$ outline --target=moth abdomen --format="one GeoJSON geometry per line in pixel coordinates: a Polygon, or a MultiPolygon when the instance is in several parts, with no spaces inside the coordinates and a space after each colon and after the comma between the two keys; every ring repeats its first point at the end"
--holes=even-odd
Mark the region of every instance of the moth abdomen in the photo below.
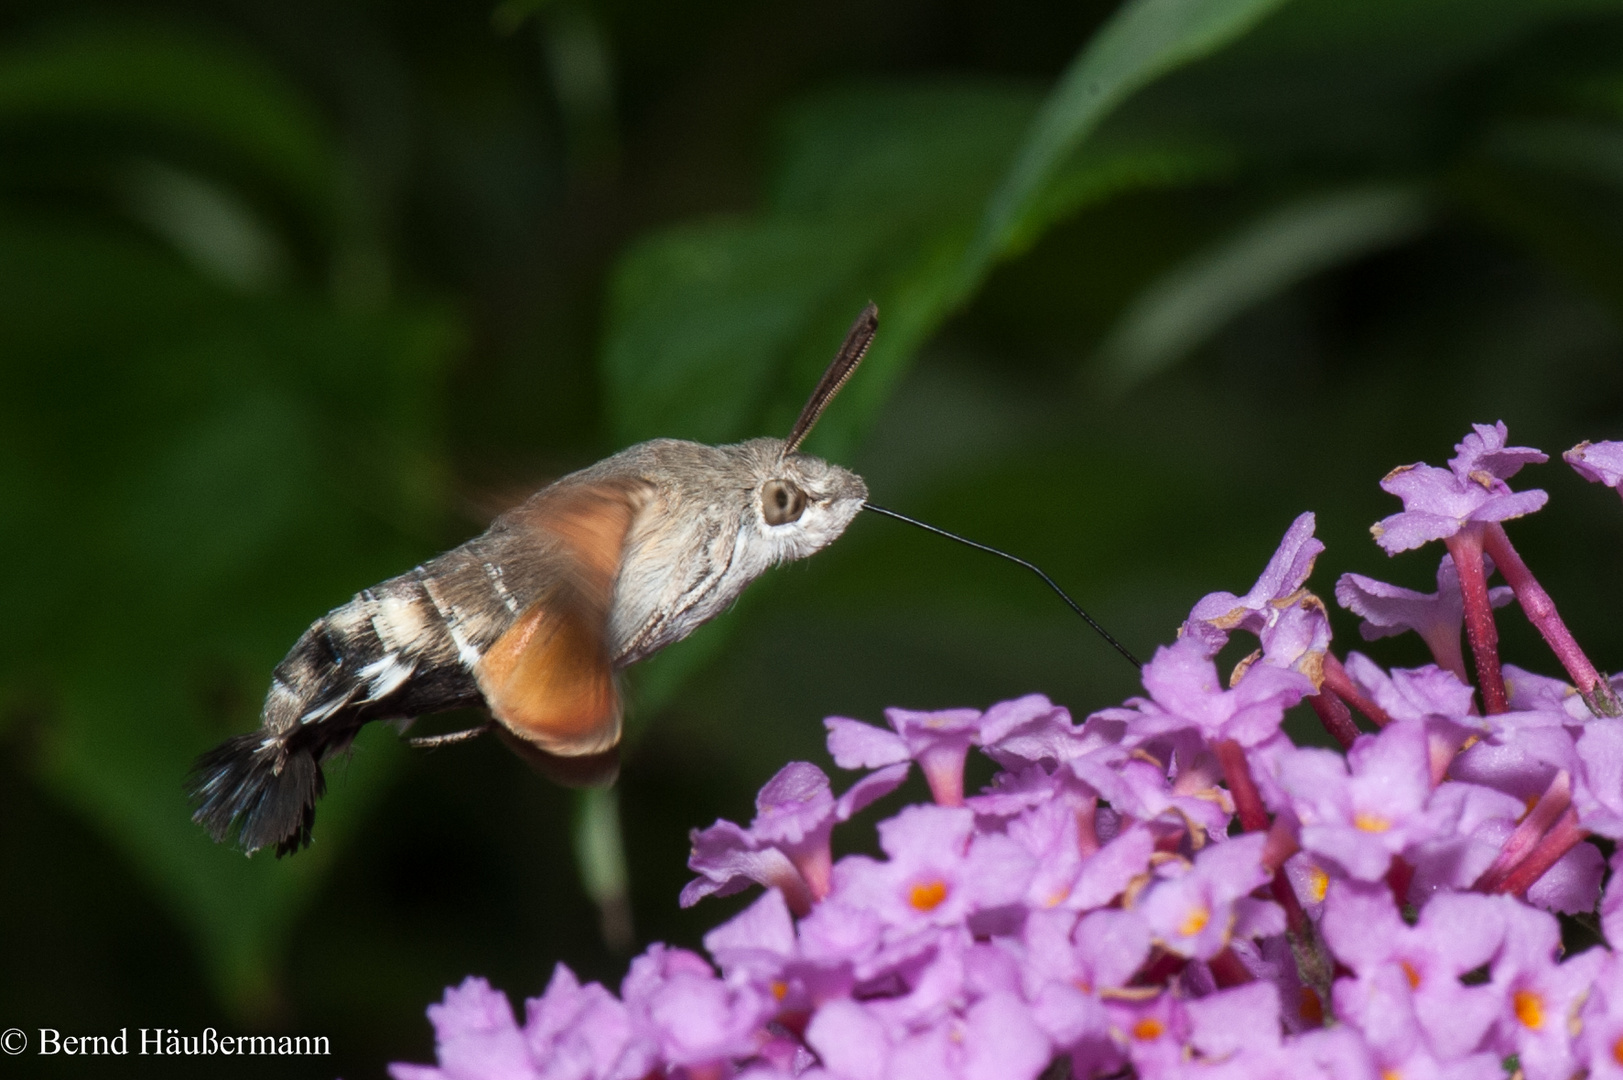
{"type": "Polygon", "coordinates": [[[236,822],[238,843],[248,851],[275,844],[279,855],[297,850],[309,842],[315,802],[325,790],[322,763],[348,748],[361,727],[372,720],[406,718],[482,702],[476,684],[457,658],[449,634],[423,589],[419,569],[364,592],[311,625],[275,669],[258,731],[229,739],[199,759],[188,785],[196,807],[193,818],[222,841],[236,822]]]}

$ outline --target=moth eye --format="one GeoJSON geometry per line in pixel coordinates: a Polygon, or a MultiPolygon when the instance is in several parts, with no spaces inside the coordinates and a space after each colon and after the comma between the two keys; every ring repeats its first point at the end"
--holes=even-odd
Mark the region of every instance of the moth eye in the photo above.
{"type": "Polygon", "coordinates": [[[797,521],[804,511],[806,499],[804,493],[796,486],[785,480],[772,480],[763,486],[761,495],[763,516],[767,524],[777,526],[797,521]]]}

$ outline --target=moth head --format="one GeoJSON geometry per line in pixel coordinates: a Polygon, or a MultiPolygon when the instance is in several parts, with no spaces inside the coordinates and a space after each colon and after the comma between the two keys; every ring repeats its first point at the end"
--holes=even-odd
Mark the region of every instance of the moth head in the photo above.
{"type": "Polygon", "coordinates": [[[822,548],[839,536],[859,512],[868,494],[863,480],[850,470],[809,455],[783,451],[784,443],[778,440],[756,440],[759,449],[751,509],[754,530],[772,550],[776,561],[803,558],[822,548]]]}
{"type": "Polygon", "coordinates": [[[852,375],[867,352],[878,327],[877,307],[870,302],[856,319],[785,440],[759,440],[769,465],[756,486],[754,502],[758,526],[779,561],[807,556],[839,536],[865,503],[868,493],[862,480],[849,470],[799,452],[799,448],[829,403],[852,375]]]}

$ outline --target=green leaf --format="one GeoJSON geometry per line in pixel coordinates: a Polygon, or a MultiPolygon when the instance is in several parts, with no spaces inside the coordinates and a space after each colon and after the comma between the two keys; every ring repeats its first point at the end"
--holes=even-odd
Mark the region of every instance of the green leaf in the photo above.
{"type": "Polygon", "coordinates": [[[1322,271],[1415,236],[1428,222],[1426,199],[1412,188],[1388,186],[1351,189],[1315,195],[1273,209],[1207,250],[1198,252],[1141,291],[1100,350],[1104,382],[1118,393],[1176,363],[1245,310],[1322,271]]]}
{"type": "MultiPolygon", "coordinates": [[[[780,161],[767,214],[672,228],[647,238],[624,254],[612,280],[603,363],[613,430],[624,443],[662,436],[719,442],[786,430],[854,315],[869,298],[880,304],[881,330],[862,370],[813,433],[813,450],[834,456],[850,452],[918,348],[962,298],[956,288],[969,240],[1038,103],[1029,92],[997,87],[945,84],[914,88],[859,88],[818,95],[794,110],[782,126],[780,161]]],[[[1105,146],[1067,161],[1031,214],[1048,224],[1124,189],[1189,182],[1230,167],[1230,157],[1213,147],[1142,141],[1105,146]]]]}
{"type": "Polygon", "coordinates": [[[867,251],[860,231],[831,229],[812,222],[775,221],[761,222],[732,221],[672,230],[644,241],[624,256],[612,284],[608,318],[611,331],[604,358],[613,430],[622,443],[665,435],[719,443],[751,434],[789,351],[833,293],[850,280],[867,251]]]}
{"type": "Polygon", "coordinates": [[[1279,4],[1280,0],[1139,0],[1123,8],[1087,46],[1039,111],[1029,93],[981,86],[944,84],[904,89],[854,89],[811,99],[784,124],[784,154],[767,213],[758,218],[681,227],[644,240],[624,254],[612,282],[603,362],[612,428],[627,442],[663,435],[718,441],[783,429],[849,320],[867,299],[879,301],[882,329],[862,373],[812,438],[824,453],[852,446],[915,352],[1011,244],[1029,244],[1048,226],[1087,203],[1137,183],[1182,182],[1215,169],[1212,145],[1141,146],[1110,153],[1078,154],[1083,142],[1112,108],[1163,73],[1228,44],[1279,4]]]}
{"type": "Polygon", "coordinates": [[[1005,255],[1017,238],[1030,238],[1032,230],[1022,224],[1056,173],[1112,110],[1150,82],[1191,61],[1213,53],[1234,41],[1281,5],[1284,0],[1129,0],[1088,43],[1044,103],[1012,167],[988,205],[963,268],[963,288],[972,289],[991,264],[1005,255]]]}
{"type": "Polygon", "coordinates": [[[131,214],[158,235],[164,237],[202,273],[243,292],[262,292],[284,283],[289,276],[292,259],[281,240],[250,206],[233,192],[198,175],[155,161],[144,161],[123,170],[123,200],[131,214]]]}

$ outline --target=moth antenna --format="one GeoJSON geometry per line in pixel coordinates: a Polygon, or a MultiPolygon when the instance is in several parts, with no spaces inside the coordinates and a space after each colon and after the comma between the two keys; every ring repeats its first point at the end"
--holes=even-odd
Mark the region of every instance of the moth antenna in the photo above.
{"type": "Polygon", "coordinates": [[[870,347],[878,326],[878,308],[871,300],[852,324],[842,344],[800,413],[786,442],[783,455],[795,452],[807,436],[829,403],[852,375],[870,347]]]}
{"type": "Polygon", "coordinates": [[[1047,574],[1037,566],[1012,554],[966,538],[869,502],[863,505],[863,509],[901,521],[975,549],[996,555],[1026,568],[1038,575],[1067,605],[1126,659],[1137,668],[1142,668],[1142,663],[1112,635],[1088,614],[1047,574]]]}

